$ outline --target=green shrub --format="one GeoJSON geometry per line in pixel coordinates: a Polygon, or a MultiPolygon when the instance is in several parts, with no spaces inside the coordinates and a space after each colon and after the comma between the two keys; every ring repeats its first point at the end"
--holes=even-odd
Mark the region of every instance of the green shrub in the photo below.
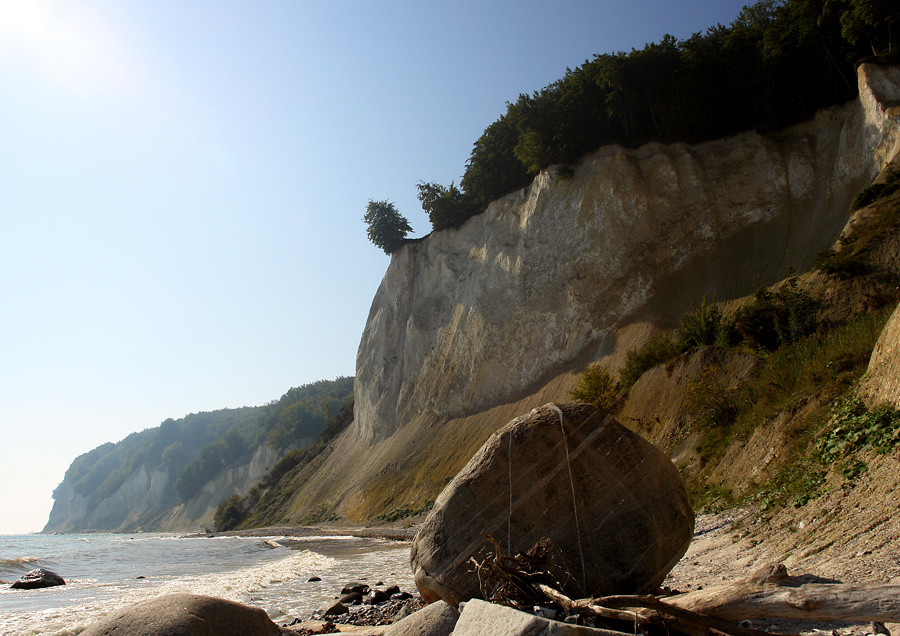
{"type": "Polygon", "coordinates": [[[736,343],[739,339],[733,324],[724,317],[713,299],[712,304],[708,304],[705,295],[698,307],[692,307],[692,312],[683,315],[681,319],[681,327],[679,331],[678,348],[682,351],[695,347],[714,345],[724,347],[729,347],[736,343]]]}
{"type": "Polygon", "coordinates": [[[715,365],[707,368],[688,383],[683,395],[683,406],[686,412],[694,421],[697,426],[704,428],[731,423],[739,410],[740,391],[733,387],[729,386],[721,369],[715,365]]]}
{"type": "Polygon", "coordinates": [[[835,276],[843,280],[865,275],[871,270],[868,265],[855,250],[846,249],[836,250],[832,248],[828,248],[817,254],[814,265],[816,269],[826,274],[835,276]]]}
{"type": "Polygon", "coordinates": [[[386,200],[382,201],[369,200],[363,219],[367,226],[367,237],[374,245],[382,249],[386,254],[390,254],[397,250],[404,242],[406,235],[413,230],[407,219],[400,214],[393,203],[386,200]]]}
{"type": "Polygon", "coordinates": [[[469,198],[451,182],[450,186],[446,187],[436,183],[418,182],[417,187],[418,192],[417,197],[422,204],[423,210],[427,213],[432,226],[435,231],[457,227],[461,225],[478,211],[469,198]]]}
{"type": "Polygon", "coordinates": [[[269,472],[264,477],[259,484],[263,490],[273,487],[286,474],[304,459],[306,453],[299,449],[294,449],[281,458],[269,472]]]}
{"type": "MultiPolygon", "coordinates": [[[[876,206],[873,214],[869,214],[855,223],[850,234],[840,237],[840,249],[826,249],[816,256],[815,267],[824,273],[843,279],[847,279],[871,273],[873,268],[867,256],[872,249],[881,243],[885,236],[895,232],[900,222],[900,201],[894,201],[876,206]]],[[[900,190],[900,169],[890,173],[885,183],[872,185],[860,192],[851,204],[851,210],[869,205],[900,190]]]]}
{"type": "Polygon", "coordinates": [[[774,292],[764,287],[758,287],[753,301],[739,310],[734,321],[735,328],[749,346],[770,351],[774,351],[780,347],[797,341],[815,332],[817,325],[816,318],[819,302],[808,292],[799,286],[796,277],[791,276],[781,288],[774,292]]]}
{"type": "Polygon", "coordinates": [[[626,352],[626,360],[619,373],[622,388],[626,390],[632,386],[646,371],[653,367],[666,362],[676,357],[679,352],[678,346],[669,335],[664,332],[658,332],[644,345],[637,349],[631,349],[626,352]]]}
{"type": "Polygon", "coordinates": [[[886,176],[884,181],[879,183],[874,183],[863,189],[855,195],[850,205],[850,210],[855,211],[869,205],[882,198],[889,196],[900,189],[900,170],[890,170],[886,176]]]}
{"type": "Polygon", "coordinates": [[[235,494],[230,497],[220,502],[214,515],[214,527],[217,532],[221,532],[231,530],[237,527],[245,518],[245,514],[242,499],[239,495],[235,494]]]}
{"type": "Polygon", "coordinates": [[[870,449],[880,453],[888,452],[900,444],[900,411],[887,405],[881,405],[871,410],[866,407],[858,397],[849,397],[838,401],[834,412],[826,428],[819,436],[815,445],[816,454],[822,463],[831,464],[844,459],[857,452],[870,449]]]}
{"type": "Polygon", "coordinates": [[[604,365],[592,364],[585,369],[577,386],[570,393],[570,397],[576,401],[594,404],[608,411],[613,411],[618,407],[621,397],[621,388],[604,365]]]}

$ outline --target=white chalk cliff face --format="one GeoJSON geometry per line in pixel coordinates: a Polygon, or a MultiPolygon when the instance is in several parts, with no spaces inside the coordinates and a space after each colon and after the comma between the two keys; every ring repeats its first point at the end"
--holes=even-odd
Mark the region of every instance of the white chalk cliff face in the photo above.
{"type": "Polygon", "coordinates": [[[143,465],[129,476],[115,492],[93,504],[88,497],[75,492],[70,484],[64,480],[54,495],[54,506],[43,532],[112,531],[128,532],[143,529],[182,531],[212,527],[215,510],[219,502],[236,493],[243,494],[260,481],[281,457],[280,453],[261,445],[247,462],[230,468],[205,485],[191,500],[180,504],[174,488],[175,476],[164,470],[143,465]]]}
{"type": "Polygon", "coordinates": [[[540,173],[531,186],[495,202],[459,229],[435,233],[395,251],[371,309],[357,354],[355,418],[351,434],[369,446],[387,438],[414,418],[430,413],[443,420],[469,415],[522,397],[561,371],[579,368],[615,349],[615,329],[639,320],[668,325],[705,294],[721,300],[750,292],[756,279],[766,282],[783,276],[787,267],[802,268],[837,236],[846,221],[850,197],[867,184],[897,151],[900,137],[900,68],[863,65],[859,69],[860,100],[819,113],[814,120],[768,136],[752,132],[696,145],[651,143],[632,150],[611,144],[584,158],[572,179],[557,181],[552,170],[540,173]]]}

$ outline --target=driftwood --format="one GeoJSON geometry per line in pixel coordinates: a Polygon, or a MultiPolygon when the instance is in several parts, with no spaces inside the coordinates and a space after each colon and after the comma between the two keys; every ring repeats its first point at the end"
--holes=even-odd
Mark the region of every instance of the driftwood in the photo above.
{"type": "Polygon", "coordinates": [[[777,618],[819,621],[900,622],[900,585],[865,585],[806,583],[789,576],[783,564],[777,564],[760,569],[749,577],[727,584],[665,598],[664,602],[668,605],[727,620],[741,620],[751,618],[777,618]]]}
{"type": "Polygon", "coordinates": [[[548,540],[542,540],[526,553],[513,556],[503,556],[499,543],[485,535],[486,540],[493,545],[494,550],[481,561],[472,560],[481,583],[482,592],[486,600],[529,611],[535,605],[555,606],[570,614],[578,614],[600,620],[605,628],[625,634],[635,633],[639,627],[645,634],[697,636],[771,636],[766,632],[752,629],[714,617],[706,616],[686,609],[668,606],[655,596],[620,596],[591,599],[572,600],[560,592],[548,569],[557,548],[548,540]]]}
{"type": "Polygon", "coordinates": [[[652,633],[658,628],[667,634],[680,633],[696,636],[705,636],[711,634],[731,636],[771,636],[768,632],[757,630],[724,620],[667,605],[655,596],[613,596],[594,599],[584,599],[573,601],[557,591],[543,585],[539,588],[550,599],[570,613],[578,613],[605,619],[632,622],[643,630],[652,633]],[[630,610],[616,609],[625,607],[634,608],[630,610]]]}
{"type": "Polygon", "coordinates": [[[854,585],[831,583],[805,583],[797,578],[789,577],[783,564],[768,566],[732,583],[672,596],[628,595],[573,600],[564,595],[549,571],[557,549],[549,540],[542,540],[527,552],[513,557],[502,555],[500,544],[490,537],[485,537],[495,549],[480,562],[472,559],[486,600],[527,610],[536,605],[560,608],[570,614],[579,614],[601,622],[605,628],[633,634],[639,628],[646,634],[701,636],[766,636],[767,632],[752,629],[737,623],[746,619],[775,618],[813,621],[900,622],[900,585],[854,585]]]}

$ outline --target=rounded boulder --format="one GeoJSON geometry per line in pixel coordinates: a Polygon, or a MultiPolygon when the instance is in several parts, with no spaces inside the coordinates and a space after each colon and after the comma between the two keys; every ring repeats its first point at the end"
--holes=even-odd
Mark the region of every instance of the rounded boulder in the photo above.
{"type": "Polygon", "coordinates": [[[278,636],[293,632],[284,631],[269,618],[264,610],[220,598],[184,593],[161,596],[136,603],[115,612],[95,623],[82,632],[82,636],[278,636]]]}
{"type": "Polygon", "coordinates": [[[495,540],[505,555],[523,554],[543,539],[550,539],[558,553],[552,573],[569,598],[653,592],[686,550],[693,536],[694,516],[689,497],[677,469],[663,452],[619,423],[606,411],[584,403],[549,404],[513,420],[494,433],[443,491],[413,541],[410,560],[420,594],[428,603],[441,599],[455,606],[466,599],[482,597],[479,581],[469,559],[480,559],[489,545],[486,536],[495,540]]]}

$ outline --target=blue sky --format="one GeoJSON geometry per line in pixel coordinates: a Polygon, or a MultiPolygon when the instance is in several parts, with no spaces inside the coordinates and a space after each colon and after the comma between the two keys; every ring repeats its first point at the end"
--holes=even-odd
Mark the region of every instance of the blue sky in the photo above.
{"type": "Polygon", "coordinates": [[[40,531],[52,505],[50,495],[74,457],[103,443],[192,412],[267,403],[293,386],[354,373],[356,351],[371,301],[390,259],[366,240],[362,217],[368,199],[393,201],[421,236],[430,229],[415,197],[417,181],[458,182],[473,143],[519,94],[538,90],[597,53],[636,49],[669,33],[680,38],[736,17],[743,3],[730,0],[608,0],[409,2],[175,0],[0,0],[0,338],[0,467],[0,533],[40,531]]]}

